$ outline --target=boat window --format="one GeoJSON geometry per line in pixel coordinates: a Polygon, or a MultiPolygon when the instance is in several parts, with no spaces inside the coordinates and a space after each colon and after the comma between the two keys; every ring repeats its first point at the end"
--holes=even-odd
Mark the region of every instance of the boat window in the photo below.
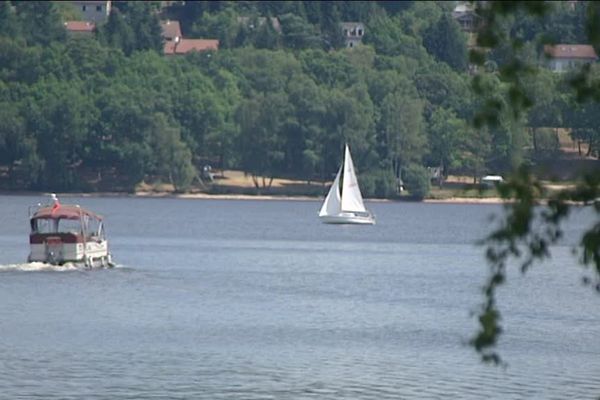
{"type": "Polygon", "coordinates": [[[99,220],[92,218],[87,218],[86,216],[86,231],[88,236],[101,238],[102,236],[101,227],[101,223],[99,220]]]}
{"type": "Polygon", "coordinates": [[[57,231],[56,226],[56,220],[48,219],[36,219],[32,221],[32,231],[35,233],[45,234],[46,233],[54,233],[57,231]]]}
{"type": "Polygon", "coordinates": [[[74,234],[80,233],[81,229],[79,220],[61,219],[60,218],[58,225],[58,232],[63,233],[76,233],[74,234]]]}

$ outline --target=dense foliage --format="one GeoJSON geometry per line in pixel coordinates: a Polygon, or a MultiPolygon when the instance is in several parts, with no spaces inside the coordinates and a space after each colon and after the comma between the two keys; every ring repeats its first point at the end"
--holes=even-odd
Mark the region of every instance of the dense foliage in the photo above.
{"type": "MultiPolygon", "coordinates": [[[[481,69],[476,85],[489,89],[484,99],[473,96],[466,61],[467,38],[450,15],[452,8],[445,2],[205,1],[178,3],[162,10],[159,2],[115,2],[109,19],[89,38],[68,36],[62,22],[77,15],[63,3],[1,1],[0,6],[0,176],[9,187],[60,190],[132,189],[140,181],[171,181],[180,192],[190,188],[205,163],[218,167],[241,169],[255,177],[287,176],[308,180],[329,180],[338,168],[344,142],[349,142],[366,196],[392,197],[408,170],[414,166],[441,168],[444,175],[456,172],[476,176],[504,171],[526,159],[535,161],[539,155],[547,156],[554,147],[546,127],[571,127],[577,139],[588,143],[590,155],[598,151],[596,105],[579,106],[570,95],[559,89],[565,78],[544,70],[523,85],[543,101],[517,121],[501,115],[497,126],[474,128],[468,123],[481,104],[502,102],[509,86],[499,78],[494,68],[481,69]],[[219,38],[220,50],[177,56],[163,56],[159,18],[180,19],[185,37],[219,38]],[[346,50],[340,27],[341,21],[361,21],[366,25],[363,45],[346,50]],[[280,29],[267,21],[277,16],[280,29]]],[[[557,8],[561,30],[550,30],[560,41],[581,38],[579,4],[576,10],[557,8]]],[[[516,19],[509,22],[529,41],[546,32],[548,27],[516,19]]],[[[504,55],[500,48],[493,60],[500,63],[504,55]]],[[[270,179],[256,180],[256,186],[268,185],[270,179]]]]}

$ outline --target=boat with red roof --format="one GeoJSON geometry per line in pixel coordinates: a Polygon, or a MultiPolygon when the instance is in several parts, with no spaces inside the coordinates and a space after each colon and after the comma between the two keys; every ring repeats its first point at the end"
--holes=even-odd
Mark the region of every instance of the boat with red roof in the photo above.
{"type": "Polygon", "coordinates": [[[51,194],[52,204],[44,205],[39,205],[34,209],[30,208],[30,253],[28,257],[28,262],[43,262],[56,265],[62,265],[68,263],[82,265],[87,268],[102,267],[113,267],[103,224],[103,217],[78,205],[61,204],[55,194],[51,194]]]}

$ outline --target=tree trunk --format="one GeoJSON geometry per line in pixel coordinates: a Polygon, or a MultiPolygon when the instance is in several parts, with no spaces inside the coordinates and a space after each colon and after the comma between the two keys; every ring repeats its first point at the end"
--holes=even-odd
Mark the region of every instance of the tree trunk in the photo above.
{"type": "Polygon", "coordinates": [[[221,172],[221,177],[224,177],[224,154],[221,150],[219,157],[219,164],[221,172]]]}

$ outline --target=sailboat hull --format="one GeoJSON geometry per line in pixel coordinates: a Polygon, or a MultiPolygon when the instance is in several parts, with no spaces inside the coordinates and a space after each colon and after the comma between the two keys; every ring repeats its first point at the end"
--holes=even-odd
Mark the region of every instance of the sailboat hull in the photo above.
{"type": "Polygon", "coordinates": [[[321,222],[329,224],[352,224],[371,225],[375,225],[375,218],[371,215],[358,215],[351,213],[342,213],[335,215],[324,215],[320,216],[321,222]]]}

